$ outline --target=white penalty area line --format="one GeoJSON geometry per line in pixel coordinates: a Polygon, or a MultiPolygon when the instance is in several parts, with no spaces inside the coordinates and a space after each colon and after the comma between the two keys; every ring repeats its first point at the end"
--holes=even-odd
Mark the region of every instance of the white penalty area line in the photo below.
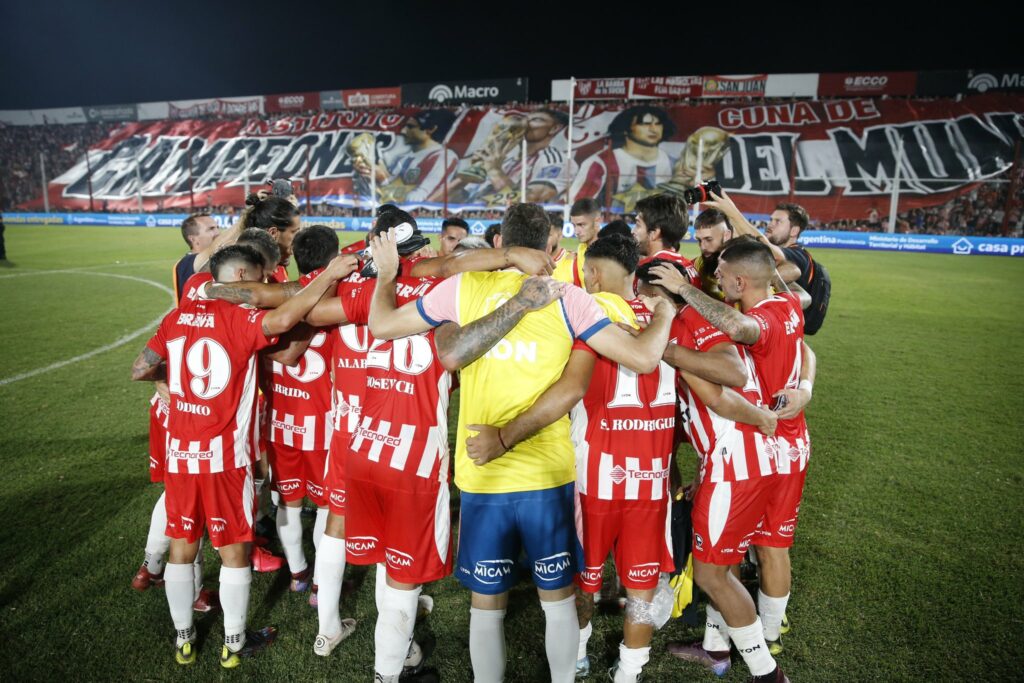
{"type": "MultiPolygon", "coordinates": [[[[160,323],[167,311],[144,326],[121,337],[109,344],[97,348],[83,354],[23,373],[9,377],[0,379],[0,387],[53,371],[61,368],[96,356],[124,345],[142,335],[160,323]]],[[[158,282],[140,277],[110,273],[68,269],[70,270],[28,271],[6,276],[7,277],[54,274],[67,274],[99,276],[140,282],[156,288],[168,294],[173,302],[174,292],[168,287],[158,282]]]]}

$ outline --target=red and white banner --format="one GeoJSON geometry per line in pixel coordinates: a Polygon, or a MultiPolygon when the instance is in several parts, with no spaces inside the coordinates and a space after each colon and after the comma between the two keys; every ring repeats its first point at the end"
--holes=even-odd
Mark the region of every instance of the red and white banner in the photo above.
{"type": "Polygon", "coordinates": [[[626,78],[614,78],[612,79],[577,79],[575,83],[575,98],[579,100],[602,100],[625,99],[629,96],[630,83],[632,79],[626,78]]]}
{"type": "Polygon", "coordinates": [[[703,80],[703,97],[708,98],[764,97],[767,78],[767,74],[758,74],[756,75],[725,75],[705,76],[703,80]]]}
{"type": "Polygon", "coordinates": [[[818,96],[825,97],[876,96],[886,95],[895,96],[907,96],[915,94],[917,83],[917,72],[859,72],[857,73],[819,73],[818,96]]]}
{"type": "Polygon", "coordinates": [[[631,79],[631,98],[636,99],[652,98],[657,99],[680,99],[702,97],[704,77],[700,76],[679,76],[677,77],[658,77],[636,78],[631,79]]]}
{"type": "MultiPolygon", "coordinates": [[[[679,194],[700,180],[714,178],[750,213],[769,213],[779,200],[800,202],[819,220],[858,218],[887,209],[899,166],[901,209],[939,205],[1010,168],[1024,130],[1024,96],[987,94],[956,100],[871,99],[795,100],[777,104],[579,104],[573,127],[573,158],[568,160],[565,110],[532,107],[402,108],[386,112],[346,110],[267,121],[256,117],[109,124],[110,136],[89,150],[94,199],[113,209],[135,210],[140,190],[147,209],[189,206],[189,156],[197,204],[240,206],[246,177],[253,187],[271,177],[288,176],[301,183],[298,195],[313,202],[365,208],[370,206],[371,164],[376,161],[377,202],[470,209],[502,208],[517,200],[521,179],[527,179],[527,198],[554,208],[588,196],[615,212],[632,212],[640,198],[662,192],[679,194]],[[528,130],[528,158],[521,160],[521,141],[528,130]],[[402,126],[411,116],[418,122],[414,131],[402,126]],[[426,142],[415,130],[431,131],[426,142]]],[[[88,207],[87,166],[83,155],[72,168],[57,169],[49,188],[50,205],[60,210],[88,207]]],[[[41,205],[41,198],[21,204],[27,210],[41,205]]]]}
{"type": "Polygon", "coordinates": [[[307,92],[303,93],[296,93],[265,96],[264,106],[266,113],[273,113],[307,111],[314,111],[320,109],[320,92],[307,92]]]}
{"type": "Polygon", "coordinates": [[[194,100],[183,102],[172,102],[168,103],[170,117],[177,119],[187,119],[199,116],[243,116],[261,113],[262,97],[245,98],[194,100]]]}
{"type": "Polygon", "coordinates": [[[401,87],[390,87],[388,88],[373,88],[341,91],[344,108],[391,107],[397,107],[401,105],[401,87]]]}

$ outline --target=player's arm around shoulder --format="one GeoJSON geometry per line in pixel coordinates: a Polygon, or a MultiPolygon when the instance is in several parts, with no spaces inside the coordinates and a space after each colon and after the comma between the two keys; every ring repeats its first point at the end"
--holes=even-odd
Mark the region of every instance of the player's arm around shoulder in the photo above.
{"type": "Polygon", "coordinates": [[[654,371],[661,361],[667,344],[672,320],[676,311],[666,299],[644,301],[654,313],[653,318],[648,326],[635,336],[616,325],[605,325],[592,334],[582,339],[588,346],[601,355],[640,374],[646,374],[654,371]]]}

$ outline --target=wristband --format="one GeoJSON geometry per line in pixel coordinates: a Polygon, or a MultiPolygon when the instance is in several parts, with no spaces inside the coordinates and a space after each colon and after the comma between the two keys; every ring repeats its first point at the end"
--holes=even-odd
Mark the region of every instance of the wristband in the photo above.
{"type": "Polygon", "coordinates": [[[502,438],[500,429],[499,427],[497,434],[500,445],[503,447],[505,453],[511,450],[504,442],[502,438]]]}
{"type": "Polygon", "coordinates": [[[798,389],[802,390],[806,390],[809,394],[813,395],[813,386],[812,382],[808,379],[804,379],[799,382],[798,389]]]}

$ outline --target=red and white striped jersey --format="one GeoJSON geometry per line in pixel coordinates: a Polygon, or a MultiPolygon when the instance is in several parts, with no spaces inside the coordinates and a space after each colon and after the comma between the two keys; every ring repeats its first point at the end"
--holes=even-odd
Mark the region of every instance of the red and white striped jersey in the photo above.
{"type": "Polygon", "coordinates": [[[459,160],[458,155],[450,151],[447,152],[447,165],[444,158],[446,154],[445,149],[441,145],[435,144],[396,158],[389,169],[394,178],[389,182],[399,182],[416,187],[405,196],[406,202],[425,201],[437,190],[442,187],[444,180],[454,172],[459,160]]]}
{"type": "MultiPolygon", "coordinates": [[[[778,293],[759,303],[746,313],[758,322],[761,331],[757,342],[746,347],[746,354],[752,361],[761,398],[765,405],[773,406],[777,400],[773,395],[779,390],[797,388],[802,368],[804,319],[798,297],[791,293],[778,293]]],[[[809,455],[809,441],[805,417],[802,411],[797,417],[779,421],[774,439],[768,445],[777,456],[779,473],[785,474],[794,471],[802,471],[806,468],[809,455]]]]}
{"type": "MultiPolygon", "coordinates": [[[[668,497],[669,473],[676,420],[676,371],[663,361],[655,372],[639,376],[631,370],[599,355],[585,396],[571,413],[571,431],[576,452],[577,488],[580,494],[607,500],[660,500],[668,497]]],[[[638,298],[627,302],[614,294],[602,293],[593,296],[612,321],[633,324],[640,318],[649,319],[650,313],[638,298]]],[[[590,350],[583,342],[576,342],[574,349],[590,350]]]]}
{"type": "MultiPolygon", "coordinates": [[[[755,427],[737,423],[721,416],[709,409],[685,382],[680,382],[683,420],[691,443],[701,458],[701,481],[722,482],[740,481],[772,474],[776,470],[767,450],[766,439],[755,427]]],[[[686,348],[704,352],[730,339],[712,325],[692,307],[685,305],[673,322],[669,340],[686,348]]],[[[760,395],[749,379],[747,387],[735,389],[754,404],[760,404],[760,395]]],[[[748,376],[753,374],[748,362],[748,376]]]]}
{"type": "MultiPolygon", "coordinates": [[[[269,430],[269,442],[293,447],[304,451],[325,450],[329,447],[333,430],[332,389],[330,366],[334,336],[329,329],[320,329],[313,337],[297,366],[288,368],[277,361],[273,362],[271,380],[267,394],[268,407],[270,413],[269,430]]],[[[321,271],[315,271],[300,277],[299,282],[304,286],[308,285],[321,271]]]]}
{"type": "MultiPolygon", "coordinates": [[[[448,430],[447,413],[452,376],[440,365],[434,345],[434,335],[432,331],[385,342],[369,337],[366,365],[364,402],[359,423],[352,436],[351,453],[346,469],[346,476],[381,483],[393,489],[411,491],[434,491],[439,484],[446,484],[448,475],[448,430]]],[[[376,284],[374,279],[342,299],[347,318],[354,323],[365,324],[368,320],[370,304],[376,284]]],[[[399,277],[397,284],[397,305],[420,298],[436,284],[435,280],[399,277]]]]}
{"type": "Polygon", "coordinates": [[[569,199],[594,198],[604,206],[632,211],[632,206],[624,206],[623,201],[615,196],[637,187],[647,190],[653,190],[660,183],[666,182],[671,178],[673,161],[664,150],[658,148],[657,157],[651,164],[632,156],[621,147],[597,153],[583,161],[571,187],[569,199]]]}
{"type": "MultiPolygon", "coordinates": [[[[370,339],[367,326],[348,323],[332,329],[331,358],[334,398],[333,428],[335,441],[342,442],[347,445],[358,424],[365,384],[365,361],[370,339]]],[[[343,301],[355,294],[366,279],[355,272],[338,285],[337,296],[343,301]]]]}
{"type": "Polygon", "coordinates": [[[278,338],[265,336],[261,327],[266,312],[218,301],[196,300],[189,306],[170,311],[146,346],[167,361],[167,379],[171,397],[167,434],[167,472],[205,473],[219,472],[252,464],[256,434],[256,352],[276,342],[278,338]]]}

